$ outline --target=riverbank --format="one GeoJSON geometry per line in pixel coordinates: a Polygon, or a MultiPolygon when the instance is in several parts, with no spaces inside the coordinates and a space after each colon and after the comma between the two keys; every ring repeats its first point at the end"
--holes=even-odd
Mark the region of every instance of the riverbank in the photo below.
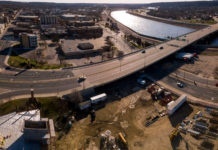
{"type": "Polygon", "coordinates": [[[201,29],[206,27],[208,25],[196,24],[191,24],[177,21],[173,20],[166,19],[152,16],[146,14],[146,15],[139,14],[135,12],[129,11],[127,11],[127,13],[140,17],[147,19],[150,19],[156,21],[165,23],[178,26],[190,28],[197,30],[201,29]]]}

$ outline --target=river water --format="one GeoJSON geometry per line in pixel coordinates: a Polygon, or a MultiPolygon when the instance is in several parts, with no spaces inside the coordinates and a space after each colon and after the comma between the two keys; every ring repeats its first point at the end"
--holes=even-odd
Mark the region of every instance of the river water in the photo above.
{"type": "Polygon", "coordinates": [[[194,31],[194,29],[183,27],[178,26],[164,23],[148,19],[144,18],[129,14],[124,10],[120,11],[113,11],[111,14],[112,17],[119,22],[133,30],[138,33],[144,35],[157,38],[163,39],[167,39],[167,37],[171,37],[175,38],[175,37],[189,33],[193,31],[194,31]]]}

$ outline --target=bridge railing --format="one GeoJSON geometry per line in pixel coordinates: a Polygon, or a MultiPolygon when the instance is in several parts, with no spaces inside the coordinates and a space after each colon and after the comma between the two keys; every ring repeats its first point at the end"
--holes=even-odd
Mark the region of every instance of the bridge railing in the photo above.
{"type": "Polygon", "coordinates": [[[96,65],[108,62],[114,61],[120,58],[123,58],[128,56],[133,55],[139,52],[141,52],[154,46],[149,46],[144,49],[140,49],[130,53],[126,54],[125,54],[121,57],[117,57],[110,59],[101,61],[88,64],[86,64],[78,66],[65,67],[61,69],[75,69],[87,67],[94,65],[96,65]]]}

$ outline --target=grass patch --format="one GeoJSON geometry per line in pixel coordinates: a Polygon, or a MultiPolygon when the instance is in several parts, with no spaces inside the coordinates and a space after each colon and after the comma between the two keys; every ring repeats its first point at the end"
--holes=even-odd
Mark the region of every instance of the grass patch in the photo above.
{"type": "MultiPolygon", "coordinates": [[[[71,126],[69,126],[68,122],[72,116],[74,111],[72,108],[72,106],[68,101],[64,100],[59,99],[61,98],[55,97],[49,97],[45,98],[36,98],[39,103],[41,104],[40,111],[40,117],[42,118],[46,118],[53,119],[55,125],[55,129],[58,134],[63,133],[63,135],[69,132],[69,130],[71,126]]],[[[12,101],[2,104],[0,104],[0,116],[8,114],[14,112],[22,112],[24,111],[36,109],[33,105],[28,105],[27,107],[26,102],[29,100],[27,99],[20,99],[12,101]]]]}
{"type": "Polygon", "coordinates": [[[37,98],[37,99],[41,104],[41,109],[40,114],[41,112],[41,117],[52,118],[52,119],[56,119],[60,112],[61,108],[61,102],[59,98],[55,97],[50,97],[46,98],[37,98]]]}
{"type": "Polygon", "coordinates": [[[197,24],[202,24],[211,25],[216,23],[216,21],[212,20],[202,20],[193,19],[189,20],[178,20],[186,23],[197,24]]]}
{"type": "Polygon", "coordinates": [[[18,99],[20,100],[16,100],[5,103],[0,105],[0,116],[4,115],[9,113],[16,112],[16,108],[21,111],[24,111],[25,110],[25,106],[24,108],[27,99],[18,99]]]}
{"type": "Polygon", "coordinates": [[[26,68],[30,69],[28,68],[37,69],[57,69],[65,67],[68,67],[72,65],[67,64],[57,65],[59,64],[48,64],[45,62],[38,62],[35,60],[25,58],[17,55],[13,53],[9,58],[8,63],[11,66],[18,68],[26,68]]]}
{"type": "MultiPolygon", "coordinates": [[[[41,109],[40,114],[41,112],[41,117],[45,117],[54,119],[58,116],[62,106],[61,105],[61,101],[56,97],[49,97],[47,98],[37,98],[37,101],[41,103],[41,109]]],[[[6,103],[0,105],[0,116],[10,113],[18,111],[17,112],[27,111],[26,105],[26,101],[29,99],[17,99],[19,100],[10,101],[6,103]]]]}

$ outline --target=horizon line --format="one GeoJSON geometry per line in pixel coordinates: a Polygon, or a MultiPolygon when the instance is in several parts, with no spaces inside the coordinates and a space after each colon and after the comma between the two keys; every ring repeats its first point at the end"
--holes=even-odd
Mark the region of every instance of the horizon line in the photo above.
{"type": "Polygon", "coordinates": [[[20,0],[22,1],[16,0],[0,0],[0,2],[11,2],[26,3],[45,3],[60,4],[147,4],[162,3],[176,3],[181,2],[185,3],[189,2],[187,3],[192,2],[203,2],[216,1],[214,0],[198,0],[186,1],[182,0],[176,1],[171,0],[169,1],[166,0],[165,2],[161,1],[163,2],[149,2],[145,3],[147,2],[142,3],[126,2],[122,3],[121,1],[121,3],[107,2],[53,2],[39,1],[41,0],[37,1],[28,1],[22,0],[24,1],[20,0]]]}

